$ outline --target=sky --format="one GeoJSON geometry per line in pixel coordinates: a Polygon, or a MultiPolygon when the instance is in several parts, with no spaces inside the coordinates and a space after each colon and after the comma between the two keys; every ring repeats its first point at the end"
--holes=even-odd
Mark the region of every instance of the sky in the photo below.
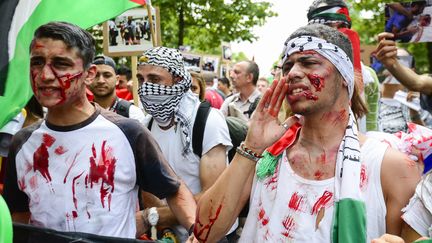
{"type": "Polygon", "coordinates": [[[283,44],[290,34],[298,28],[307,24],[307,10],[313,1],[314,0],[267,0],[265,1],[273,3],[272,10],[278,13],[277,17],[269,18],[263,26],[256,27],[252,30],[254,34],[258,36],[258,40],[252,43],[248,42],[232,42],[231,45],[232,52],[244,52],[249,59],[254,58],[260,69],[260,76],[269,77],[273,63],[277,60],[283,48],[283,44]]]}

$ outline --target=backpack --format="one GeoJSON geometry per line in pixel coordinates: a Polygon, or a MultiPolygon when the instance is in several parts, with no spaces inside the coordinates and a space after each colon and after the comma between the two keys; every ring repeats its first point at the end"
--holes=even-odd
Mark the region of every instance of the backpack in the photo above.
{"type": "Polygon", "coordinates": [[[115,106],[114,108],[113,106],[113,111],[122,116],[129,118],[129,109],[132,104],[132,103],[126,100],[120,99],[117,98],[117,102],[115,106]]]}
{"type": "MultiPolygon", "coordinates": [[[[202,145],[205,127],[211,107],[210,103],[204,100],[199,106],[196,116],[192,134],[192,148],[194,153],[201,158],[202,150],[202,145]]],[[[228,152],[228,158],[230,162],[236,153],[236,149],[245,138],[248,130],[248,128],[245,122],[239,118],[235,117],[226,117],[226,122],[228,127],[229,133],[233,146],[228,152]]],[[[153,123],[153,118],[152,117],[148,125],[148,128],[150,131],[153,123]]]]}
{"type": "MultiPolygon", "coordinates": [[[[202,151],[202,144],[205,127],[210,109],[210,104],[205,101],[200,104],[196,117],[193,129],[192,146],[194,153],[201,157],[202,151]]],[[[236,153],[236,149],[245,138],[248,130],[248,128],[245,122],[239,118],[235,117],[226,117],[226,122],[228,127],[229,133],[233,146],[228,152],[228,158],[230,162],[236,153]]]]}

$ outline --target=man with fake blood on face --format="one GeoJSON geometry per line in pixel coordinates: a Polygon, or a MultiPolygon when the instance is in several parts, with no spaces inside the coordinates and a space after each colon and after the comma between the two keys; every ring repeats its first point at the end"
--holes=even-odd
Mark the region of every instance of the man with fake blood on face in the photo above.
{"type": "Polygon", "coordinates": [[[41,26],[36,30],[30,48],[30,63],[31,81],[34,94],[39,103],[49,109],[45,119],[21,130],[14,137],[9,153],[4,190],[4,198],[10,208],[14,222],[26,223],[61,231],[72,231],[124,238],[134,238],[136,233],[135,209],[138,201],[137,195],[139,187],[163,198],[167,198],[168,203],[178,212],[178,220],[183,224],[189,226],[194,221],[195,203],[191,193],[177,177],[163,156],[156,142],[147,131],[136,121],[105,110],[96,104],[90,103],[86,97],[86,87],[96,75],[96,66],[91,64],[95,51],[93,38],[89,33],[77,26],[66,22],[52,22],[41,26]]]}
{"type": "Polygon", "coordinates": [[[350,100],[354,93],[354,77],[351,44],[343,34],[325,25],[313,24],[298,29],[286,41],[282,59],[283,79],[276,81],[264,95],[251,119],[247,137],[228,168],[217,182],[201,198],[198,204],[195,232],[197,239],[210,242],[226,232],[227,225],[240,211],[251,194],[249,213],[239,242],[368,242],[386,232],[400,234],[402,225],[401,210],[409,200],[419,179],[418,167],[407,165],[406,156],[382,143],[365,137],[358,133],[356,120],[350,106],[350,100]],[[293,112],[302,116],[301,123],[297,117],[290,117],[281,125],[277,118],[282,102],[286,97],[293,112]]]}

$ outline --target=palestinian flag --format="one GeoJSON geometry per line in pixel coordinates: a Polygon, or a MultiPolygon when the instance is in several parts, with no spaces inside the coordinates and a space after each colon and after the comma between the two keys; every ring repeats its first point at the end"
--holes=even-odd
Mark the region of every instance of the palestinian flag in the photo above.
{"type": "Polygon", "coordinates": [[[29,47],[34,32],[38,27],[51,21],[64,21],[73,23],[85,29],[119,15],[129,9],[145,4],[147,0],[33,0],[2,0],[0,3],[0,9],[2,9],[2,15],[0,15],[0,58],[0,128],[4,126],[8,121],[18,114],[28,101],[32,94],[29,78],[29,47]]]}

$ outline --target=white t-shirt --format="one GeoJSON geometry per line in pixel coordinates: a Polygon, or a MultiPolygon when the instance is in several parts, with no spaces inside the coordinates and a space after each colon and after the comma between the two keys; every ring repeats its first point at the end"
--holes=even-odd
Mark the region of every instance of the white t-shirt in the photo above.
{"type": "Polygon", "coordinates": [[[142,124],[144,123],[145,116],[142,110],[138,107],[134,105],[131,105],[129,109],[129,118],[137,120],[142,124]]]}
{"type": "MultiPolygon", "coordinates": [[[[284,152],[274,175],[260,181],[255,178],[251,196],[250,210],[239,242],[314,242],[318,243],[331,242],[331,238],[334,204],[333,198],[334,190],[334,177],[329,179],[320,181],[304,179],[296,174],[292,169],[287,159],[286,152],[284,152]],[[323,214],[321,221],[317,222],[319,213],[323,214]]],[[[368,243],[372,239],[377,238],[385,233],[385,223],[386,207],[382,191],[380,176],[381,163],[388,145],[369,138],[361,148],[362,174],[360,188],[366,203],[367,235],[368,243]]]]}
{"type": "Polygon", "coordinates": [[[71,126],[55,126],[45,121],[37,123],[18,132],[14,138],[7,166],[4,193],[4,197],[12,212],[31,212],[30,224],[61,231],[73,231],[125,238],[135,238],[136,229],[135,214],[138,198],[138,187],[162,198],[174,195],[177,191],[180,183],[164,158],[156,143],[147,130],[135,120],[125,118],[96,106],[96,112],[85,121],[71,126]]]}
{"type": "MultiPolygon", "coordinates": [[[[163,130],[158,126],[156,121],[154,120],[150,129],[153,136],[160,146],[163,153],[171,166],[176,173],[185,183],[194,195],[201,192],[200,171],[200,158],[192,152],[184,157],[182,154],[183,145],[181,135],[181,128],[172,127],[167,130],[163,130]]],[[[202,147],[202,155],[206,154],[212,148],[220,144],[226,146],[226,153],[230,150],[232,146],[227,125],[224,117],[219,110],[211,108],[206,123],[203,138],[202,147]]],[[[176,233],[182,242],[186,240],[187,236],[187,231],[182,227],[175,227],[176,233]]],[[[191,124],[191,130],[195,122],[195,116],[200,103],[197,102],[193,116],[194,120],[191,124]]],[[[148,126],[149,119],[147,119],[146,126],[148,126]]],[[[237,227],[235,223],[234,229],[237,227]]]]}
{"type": "MultiPolygon", "coordinates": [[[[156,124],[158,123],[154,121],[150,130],[153,136],[160,146],[162,151],[169,163],[176,173],[186,184],[193,194],[201,192],[200,174],[199,170],[200,158],[192,152],[185,157],[182,156],[182,152],[183,146],[181,136],[181,129],[173,127],[167,130],[163,130],[156,124]]],[[[206,154],[212,148],[220,144],[225,145],[228,152],[232,145],[225,119],[219,110],[215,109],[211,109],[207,120],[204,132],[202,146],[203,144],[202,155],[206,154]]],[[[194,122],[190,125],[193,127],[194,122]]]]}

